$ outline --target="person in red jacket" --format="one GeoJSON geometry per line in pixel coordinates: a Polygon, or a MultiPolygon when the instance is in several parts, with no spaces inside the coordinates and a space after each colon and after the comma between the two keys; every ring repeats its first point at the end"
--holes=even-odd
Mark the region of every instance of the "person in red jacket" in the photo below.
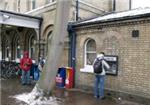
{"type": "Polygon", "coordinates": [[[25,84],[30,85],[31,84],[30,77],[30,72],[32,64],[32,60],[33,59],[29,58],[29,54],[28,51],[25,51],[23,57],[20,61],[20,67],[22,70],[22,78],[21,79],[22,85],[27,85],[25,84]]]}

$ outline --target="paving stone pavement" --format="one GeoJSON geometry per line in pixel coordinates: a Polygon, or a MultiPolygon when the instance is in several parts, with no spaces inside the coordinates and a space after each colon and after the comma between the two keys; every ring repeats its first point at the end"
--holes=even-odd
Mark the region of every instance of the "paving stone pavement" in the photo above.
{"type": "MultiPolygon", "coordinates": [[[[56,105],[143,105],[141,104],[135,103],[124,100],[120,100],[110,97],[106,97],[106,99],[104,100],[102,100],[94,98],[92,93],[88,93],[84,91],[82,91],[78,89],[67,89],[57,88],[52,92],[52,96],[55,97],[56,97],[57,101],[58,101],[56,105]]],[[[28,93],[31,92],[35,84],[36,83],[32,83],[32,85],[28,86],[22,86],[20,83],[19,79],[15,78],[16,79],[1,79],[1,85],[0,89],[1,89],[0,93],[1,97],[1,103],[0,105],[29,105],[26,103],[11,97],[12,96],[24,93],[28,93]]],[[[44,105],[54,105],[49,103],[48,103],[46,104],[41,104],[44,105]]]]}

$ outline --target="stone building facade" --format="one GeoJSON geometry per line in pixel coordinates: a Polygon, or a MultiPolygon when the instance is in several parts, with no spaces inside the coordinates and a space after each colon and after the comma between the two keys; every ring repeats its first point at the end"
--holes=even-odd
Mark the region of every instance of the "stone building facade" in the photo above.
{"type": "MultiPolygon", "coordinates": [[[[47,53],[47,42],[50,37],[53,30],[55,17],[56,7],[56,0],[10,0],[12,1],[6,0],[1,0],[0,5],[0,9],[1,9],[5,11],[9,11],[13,12],[11,13],[10,14],[18,13],[18,15],[26,15],[38,17],[42,18],[43,21],[40,23],[40,28],[38,31],[37,29],[23,26],[22,27],[9,24],[0,24],[0,28],[4,30],[0,33],[3,34],[1,39],[5,39],[1,42],[3,46],[5,42],[6,44],[2,47],[4,48],[0,48],[2,53],[2,57],[0,58],[4,59],[9,58],[9,60],[14,60],[19,57],[20,58],[19,54],[22,54],[24,50],[29,50],[30,54],[30,56],[34,59],[38,59],[39,55],[40,56],[46,57],[47,53]],[[18,45],[13,45],[10,43],[18,43],[18,45]],[[14,38],[13,36],[16,36],[16,38],[12,40],[12,36],[14,38]],[[26,41],[24,39],[27,37],[26,41]],[[5,38],[3,37],[8,36],[5,38]]],[[[93,0],[95,1],[87,0],[79,0],[78,3],[79,8],[78,12],[79,20],[87,19],[88,18],[92,18],[109,12],[114,11],[113,8],[114,0],[93,0]]],[[[73,0],[72,5],[70,12],[70,17],[69,21],[76,21],[76,2],[77,1],[73,0]]],[[[129,1],[131,0],[128,0],[125,6],[120,8],[120,10],[124,10],[129,9],[130,2],[129,1]]],[[[68,46],[66,46],[65,51],[66,56],[68,56],[68,46]]],[[[68,57],[67,57],[63,60],[67,62],[66,63],[61,65],[67,65],[68,61],[68,57]]],[[[68,37],[67,39],[66,37],[66,45],[68,45],[69,41],[68,37]]],[[[116,1],[115,3],[117,4],[120,2],[116,1]]],[[[15,14],[14,18],[15,17],[17,17],[17,14],[15,14]]]]}
{"type": "MultiPolygon", "coordinates": [[[[108,55],[114,55],[118,57],[118,71],[116,76],[108,75],[106,79],[106,90],[111,91],[115,96],[118,92],[120,96],[122,93],[126,93],[131,99],[134,96],[140,96],[136,99],[141,99],[143,97],[148,100],[150,99],[150,80],[149,76],[150,72],[149,68],[150,68],[150,18],[149,13],[138,17],[124,18],[118,18],[111,21],[107,20],[106,21],[86,22],[78,22],[73,25],[77,35],[75,52],[76,50],[75,87],[92,90],[93,85],[94,81],[94,75],[91,70],[91,65],[97,53],[104,51],[108,55]]],[[[1,32],[0,32],[2,47],[0,50],[2,53],[2,59],[6,59],[8,57],[12,60],[22,57],[18,55],[21,55],[24,50],[29,50],[32,58],[37,60],[40,55],[46,58],[48,49],[47,42],[51,37],[54,26],[55,15],[56,9],[56,0],[37,0],[40,2],[34,2],[34,0],[19,0],[16,2],[13,0],[0,0],[0,9],[9,10],[17,12],[16,17],[18,16],[17,14],[23,13],[23,17],[25,15],[39,17],[43,20],[39,29],[26,27],[15,26],[4,24],[0,24],[1,32]]],[[[99,16],[104,16],[111,12],[127,10],[131,9],[131,0],[79,0],[79,20],[82,20],[99,16]]],[[[70,46],[70,39],[66,38],[64,53],[61,66],[68,66],[70,46]]],[[[72,6],[70,12],[70,17],[69,22],[76,22],[76,4],[75,0],[73,0],[72,6]]],[[[148,103],[150,101],[144,101],[148,103]]]]}
{"type": "MultiPolygon", "coordinates": [[[[92,69],[93,58],[95,58],[96,54],[100,52],[105,52],[106,55],[113,56],[118,56],[118,73],[115,75],[106,75],[106,87],[107,93],[112,92],[112,95],[119,97],[128,98],[143,102],[147,105],[150,103],[150,78],[149,76],[150,72],[149,68],[150,68],[150,16],[150,8],[148,8],[146,14],[142,14],[134,16],[132,13],[131,16],[115,17],[118,14],[125,14],[131,11],[122,12],[115,14],[113,18],[111,18],[111,13],[110,16],[106,15],[107,19],[102,17],[87,21],[73,24],[73,29],[75,30],[77,37],[76,42],[77,40],[76,51],[76,86],[80,88],[87,89],[91,89],[94,84],[94,75],[92,69]],[[89,59],[92,59],[89,64],[89,59]],[[146,99],[144,101],[141,99],[146,99]]],[[[137,11],[142,11],[141,9],[137,11]]]]}

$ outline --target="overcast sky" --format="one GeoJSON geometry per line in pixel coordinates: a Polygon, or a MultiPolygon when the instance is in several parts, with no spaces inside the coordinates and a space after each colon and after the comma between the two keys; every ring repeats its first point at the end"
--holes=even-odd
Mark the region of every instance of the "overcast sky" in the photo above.
{"type": "Polygon", "coordinates": [[[132,8],[145,7],[150,7],[150,0],[132,0],[132,8]]]}

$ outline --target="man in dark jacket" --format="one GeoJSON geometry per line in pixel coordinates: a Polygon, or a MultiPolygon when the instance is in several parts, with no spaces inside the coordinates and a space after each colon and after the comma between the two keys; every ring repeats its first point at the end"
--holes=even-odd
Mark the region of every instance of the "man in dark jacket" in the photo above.
{"type": "Polygon", "coordinates": [[[22,70],[22,79],[21,77],[22,81],[21,79],[22,85],[28,84],[26,85],[29,85],[31,84],[30,81],[31,83],[30,78],[30,72],[32,64],[32,60],[33,59],[29,58],[29,54],[28,51],[25,51],[23,57],[20,62],[20,67],[22,70]]]}

